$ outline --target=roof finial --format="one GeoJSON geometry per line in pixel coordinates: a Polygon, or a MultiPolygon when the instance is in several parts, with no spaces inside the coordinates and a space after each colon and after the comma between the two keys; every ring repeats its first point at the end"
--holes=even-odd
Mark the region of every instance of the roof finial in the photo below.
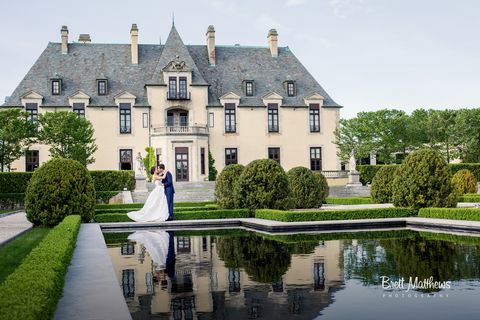
{"type": "Polygon", "coordinates": [[[176,26],[175,25],[175,21],[174,12],[172,12],[172,27],[176,26]]]}

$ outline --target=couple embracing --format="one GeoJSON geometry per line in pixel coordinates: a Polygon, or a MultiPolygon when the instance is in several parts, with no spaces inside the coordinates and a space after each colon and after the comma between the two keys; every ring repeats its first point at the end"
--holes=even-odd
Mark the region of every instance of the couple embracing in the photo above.
{"type": "Polygon", "coordinates": [[[151,167],[152,180],[155,186],[153,190],[148,197],[142,209],[138,211],[130,212],[127,214],[129,218],[137,222],[152,222],[173,221],[173,216],[174,190],[172,174],[166,170],[164,164],[161,164],[157,167],[151,167]]]}

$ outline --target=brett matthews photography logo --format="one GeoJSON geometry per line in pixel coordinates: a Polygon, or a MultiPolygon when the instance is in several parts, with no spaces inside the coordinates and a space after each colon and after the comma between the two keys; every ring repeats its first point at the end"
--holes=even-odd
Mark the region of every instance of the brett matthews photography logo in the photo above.
{"type": "Polygon", "coordinates": [[[383,290],[387,291],[389,292],[383,294],[383,297],[432,297],[436,297],[445,298],[449,295],[445,293],[440,293],[436,292],[445,289],[450,289],[452,285],[451,281],[435,281],[433,276],[422,279],[418,277],[409,276],[408,281],[403,277],[396,279],[392,279],[387,276],[382,276],[380,277],[383,290]],[[406,295],[404,294],[410,292],[410,294],[406,295]]]}

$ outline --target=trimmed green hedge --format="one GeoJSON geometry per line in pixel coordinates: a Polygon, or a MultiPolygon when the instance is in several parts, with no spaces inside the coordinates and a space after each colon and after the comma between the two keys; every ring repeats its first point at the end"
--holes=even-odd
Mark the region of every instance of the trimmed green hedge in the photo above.
{"type": "Polygon", "coordinates": [[[97,191],[122,191],[125,187],[129,190],[134,190],[135,186],[135,180],[134,171],[114,170],[93,170],[95,171],[90,171],[90,173],[94,182],[96,192],[97,191]]]}
{"type": "Polygon", "coordinates": [[[57,303],[62,295],[65,275],[73,253],[80,224],[80,216],[68,216],[61,223],[51,230],[35,249],[28,255],[22,263],[0,286],[0,319],[51,319],[56,309],[57,303]]]}
{"type": "MultiPolygon", "coordinates": [[[[357,169],[360,173],[360,180],[364,185],[372,182],[373,178],[378,170],[385,165],[357,165],[357,169]]],[[[461,170],[466,169],[472,172],[475,176],[478,182],[480,179],[480,163],[461,163],[457,164],[448,164],[448,166],[452,174],[452,175],[461,170]]]]}
{"type": "Polygon", "coordinates": [[[349,197],[347,198],[327,198],[325,201],[326,204],[351,205],[364,204],[374,204],[373,200],[369,197],[349,197]]]}
{"type": "Polygon", "coordinates": [[[421,208],[418,215],[420,217],[429,218],[448,219],[461,220],[480,221],[480,208],[421,208]]]}
{"type": "Polygon", "coordinates": [[[27,187],[30,180],[32,176],[33,172],[0,172],[0,194],[5,193],[25,193],[27,187]]]}
{"type": "Polygon", "coordinates": [[[360,181],[363,185],[370,184],[372,183],[373,179],[380,168],[381,168],[385,165],[359,165],[356,167],[360,174],[360,181]]]}
{"type": "Polygon", "coordinates": [[[95,194],[96,202],[107,203],[112,197],[116,196],[119,192],[120,191],[95,191],[95,194]]]}
{"type": "Polygon", "coordinates": [[[480,202],[480,194],[466,194],[458,196],[458,202],[468,202],[472,203],[476,202],[480,202]]]}
{"type": "Polygon", "coordinates": [[[0,193],[0,209],[14,209],[24,207],[25,195],[24,193],[0,193]]]}
{"type": "MultiPolygon", "coordinates": [[[[134,171],[110,170],[92,170],[90,173],[94,182],[96,191],[122,191],[125,187],[129,190],[133,190],[135,187],[135,182],[134,171]]],[[[33,172],[0,172],[0,193],[24,193],[32,176],[33,172]]]]}
{"type": "MultiPolygon", "coordinates": [[[[208,219],[215,219],[238,218],[246,218],[250,217],[249,209],[226,209],[224,210],[214,210],[194,211],[178,212],[174,211],[174,220],[185,220],[208,219]]],[[[104,213],[106,214],[101,214],[95,217],[95,222],[101,223],[124,222],[128,222],[133,221],[124,213],[104,213]]]]}
{"type": "Polygon", "coordinates": [[[255,215],[256,218],[281,221],[285,222],[304,221],[344,220],[361,219],[392,218],[415,216],[418,212],[414,209],[408,208],[377,208],[375,209],[349,210],[334,210],[312,211],[287,211],[264,209],[256,210],[255,215]]]}
{"type": "MultiPolygon", "coordinates": [[[[132,203],[128,204],[98,204],[96,205],[96,209],[138,209],[142,208],[144,204],[142,203],[132,203]]],[[[214,207],[216,208],[215,202],[206,201],[204,202],[182,202],[174,203],[174,207],[176,208],[189,207],[214,207]]]]}

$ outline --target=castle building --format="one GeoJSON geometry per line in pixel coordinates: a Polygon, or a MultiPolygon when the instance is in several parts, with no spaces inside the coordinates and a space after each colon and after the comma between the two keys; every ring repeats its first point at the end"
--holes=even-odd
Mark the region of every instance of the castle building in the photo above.
{"type": "MultiPolygon", "coordinates": [[[[210,150],[218,172],[226,165],[237,163],[246,165],[254,159],[269,158],[277,161],[287,170],[296,166],[304,166],[316,170],[341,170],[334,139],[334,131],[338,127],[340,106],[333,100],[287,47],[278,47],[278,32],[273,29],[268,32],[268,45],[263,47],[215,45],[215,27],[208,26],[205,45],[185,45],[173,24],[167,40],[164,45],[138,44],[139,29],[134,23],[130,29],[131,44],[110,44],[92,43],[89,35],[81,34],[77,42],[68,42],[69,31],[65,25],[61,29],[61,42],[49,44],[12,94],[2,106],[24,108],[33,122],[39,114],[55,111],[73,111],[93,124],[98,149],[94,156],[96,161],[88,167],[93,170],[133,169],[138,152],[145,156],[145,148],[149,146],[154,148],[158,162],[164,163],[173,173],[176,181],[202,181],[208,179],[208,155],[210,150]]],[[[12,168],[17,171],[31,171],[49,159],[48,145],[33,145],[23,157],[13,163],[12,168]]]]}

